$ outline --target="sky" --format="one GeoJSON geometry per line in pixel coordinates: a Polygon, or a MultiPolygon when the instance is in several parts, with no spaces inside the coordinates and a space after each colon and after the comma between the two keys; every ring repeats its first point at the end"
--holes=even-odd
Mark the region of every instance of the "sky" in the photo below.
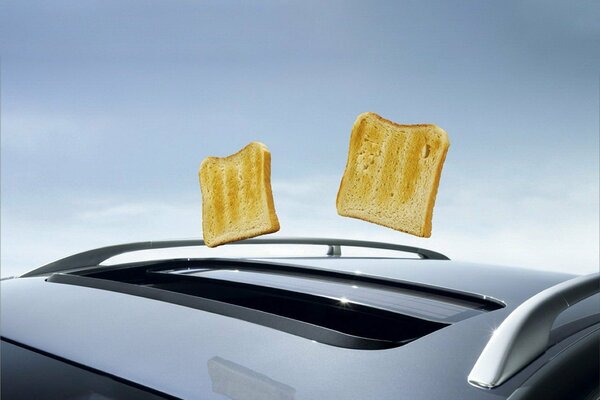
{"type": "Polygon", "coordinates": [[[457,260],[508,265],[581,274],[599,270],[599,187],[600,3],[596,1],[298,1],[198,1],[186,0],[52,1],[5,0],[0,3],[0,111],[1,164],[0,275],[16,275],[79,251],[122,242],[201,237],[201,200],[197,171],[203,157],[231,155],[253,140],[264,142],[271,150],[273,194],[283,236],[320,236],[388,241],[438,250],[457,260]],[[448,132],[451,144],[442,175],[434,212],[432,237],[427,240],[336,214],[335,199],[346,161],[350,131],[356,115],[370,110],[401,124],[434,123],[448,132]]]}

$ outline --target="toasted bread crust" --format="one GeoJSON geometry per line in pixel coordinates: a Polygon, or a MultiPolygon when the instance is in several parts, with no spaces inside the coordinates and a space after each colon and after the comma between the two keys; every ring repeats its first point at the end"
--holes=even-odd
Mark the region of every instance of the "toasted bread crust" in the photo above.
{"type": "Polygon", "coordinates": [[[204,241],[209,248],[230,242],[249,238],[278,231],[280,227],[274,206],[270,178],[270,166],[271,158],[270,153],[264,144],[257,142],[252,142],[236,153],[225,158],[213,157],[208,157],[203,160],[200,166],[199,175],[203,204],[202,211],[203,231],[204,241]]]}
{"type": "Polygon", "coordinates": [[[433,124],[402,125],[385,119],[374,113],[367,112],[359,115],[353,125],[346,167],[341,181],[336,200],[336,207],[339,215],[356,218],[422,237],[430,237],[432,214],[443,165],[449,146],[449,140],[445,131],[433,124]]]}
{"type": "Polygon", "coordinates": [[[270,222],[271,227],[270,230],[264,232],[264,234],[277,232],[280,228],[280,226],[275,210],[271,184],[271,154],[263,144],[265,153],[264,154],[265,160],[264,162],[263,185],[265,189],[265,194],[267,205],[268,215],[270,222]]]}

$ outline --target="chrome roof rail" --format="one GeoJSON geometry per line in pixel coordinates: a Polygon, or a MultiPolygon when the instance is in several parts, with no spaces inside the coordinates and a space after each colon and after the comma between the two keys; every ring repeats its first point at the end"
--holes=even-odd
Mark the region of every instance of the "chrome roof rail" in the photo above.
{"type": "MultiPolygon", "coordinates": [[[[154,241],[130,243],[105,247],[87,251],[64,258],[41,267],[22,275],[22,277],[45,275],[72,269],[98,265],[109,258],[125,253],[142,250],[195,246],[205,246],[204,240],[187,239],[185,240],[154,241]]],[[[447,256],[430,250],[409,246],[388,243],[341,239],[315,238],[300,238],[274,237],[270,238],[264,238],[248,239],[230,243],[227,245],[246,244],[285,244],[308,245],[328,245],[327,257],[341,257],[341,246],[371,248],[389,250],[418,254],[421,259],[450,260],[447,256]]]]}
{"type": "Polygon", "coordinates": [[[568,280],[544,290],[527,300],[513,311],[494,332],[492,336],[476,362],[468,377],[468,382],[474,386],[489,389],[500,385],[544,352],[548,346],[550,331],[555,320],[562,312],[580,301],[600,292],[600,273],[595,273],[568,280]]]}

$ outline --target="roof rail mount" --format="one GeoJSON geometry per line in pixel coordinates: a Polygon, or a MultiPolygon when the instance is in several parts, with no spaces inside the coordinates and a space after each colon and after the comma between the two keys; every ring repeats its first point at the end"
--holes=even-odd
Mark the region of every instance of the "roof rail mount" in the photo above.
{"type": "Polygon", "coordinates": [[[548,346],[550,333],[554,322],[561,313],[575,304],[595,294],[600,292],[600,272],[571,279],[546,289],[527,300],[513,311],[494,332],[475,364],[468,377],[468,382],[474,386],[487,389],[493,388],[500,385],[510,378],[544,352],[548,346]]]}
{"type": "MultiPolygon", "coordinates": [[[[186,240],[154,241],[140,242],[110,246],[87,251],[70,256],[48,264],[22,275],[22,277],[45,275],[72,269],[92,266],[96,266],[108,259],[121,254],[142,250],[169,248],[193,246],[205,246],[204,240],[188,239],[186,240]]],[[[447,256],[434,251],[415,247],[396,244],[379,242],[342,239],[289,237],[275,237],[271,238],[264,238],[248,239],[230,243],[227,245],[248,244],[271,244],[324,245],[328,246],[327,257],[338,257],[342,256],[341,247],[357,247],[389,250],[417,254],[421,259],[444,260],[450,260],[447,256]]]]}

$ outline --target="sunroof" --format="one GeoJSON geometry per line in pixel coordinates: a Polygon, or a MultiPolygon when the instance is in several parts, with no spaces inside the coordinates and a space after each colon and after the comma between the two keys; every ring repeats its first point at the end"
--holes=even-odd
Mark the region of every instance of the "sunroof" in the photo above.
{"type": "Polygon", "coordinates": [[[424,294],[419,291],[395,288],[387,285],[368,283],[345,278],[329,279],[307,275],[254,271],[247,271],[234,268],[221,269],[217,265],[217,269],[181,270],[168,271],[168,273],[184,274],[203,278],[250,284],[314,295],[329,298],[338,301],[342,304],[358,304],[438,322],[452,323],[483,312],[481,304],[464,300],[458,300],[424,294]]]}
{"type": "Polygon", "coordinates": [[[502,306],[480,296],[417,284],[394,281],[362,275],[358,276],[349,273],[290,265],[251,261],[221,260],[182,260],[147,262],[51,275],[48,282],[78,285],[119,292],[198,309],[258,324],[330,345],[358,349],[381,349],[401,346],[453,323],[502,306]]]}

